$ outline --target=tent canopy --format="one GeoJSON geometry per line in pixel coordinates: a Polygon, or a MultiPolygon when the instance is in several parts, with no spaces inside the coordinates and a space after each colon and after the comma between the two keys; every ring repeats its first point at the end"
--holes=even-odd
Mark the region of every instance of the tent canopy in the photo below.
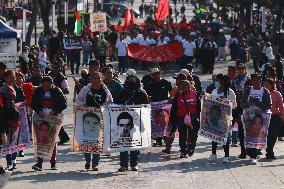
{"type": "Polygon", "coordinates": [[[16,38],[20,35],[18,31],[10,27],[1,20],[0,21],[0,38],[16,38]]]}

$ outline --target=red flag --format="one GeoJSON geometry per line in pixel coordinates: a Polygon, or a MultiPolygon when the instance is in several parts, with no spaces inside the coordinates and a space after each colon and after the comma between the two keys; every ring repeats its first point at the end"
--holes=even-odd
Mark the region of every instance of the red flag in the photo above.
{"type": "Polygon", "coordinates": [[[127,29],[128,29],[129,24],[131,19],[131,14],[129,6],[128,6],[126,11],[125,18],[124,28],[127,29]]]}
{"type": "Polygon", "coordinates": [[[135,16],[133,11],[132,10],[131,15],[132,27],[135,25],[135,16]]]}
{"type": "Polygon", "coordinates": [[[158,25],[160,25],[161,20],[162,20],[169,16],[169,0],[161,0],[159,4],[156,12],[155,15],[156,20],[158,21],[158,25]]]}
{"type": "Polygon", "coordinates": [[[74,16],[77,21],[81,19],[81,18],[77,11],[75,9],[74,16]]]}

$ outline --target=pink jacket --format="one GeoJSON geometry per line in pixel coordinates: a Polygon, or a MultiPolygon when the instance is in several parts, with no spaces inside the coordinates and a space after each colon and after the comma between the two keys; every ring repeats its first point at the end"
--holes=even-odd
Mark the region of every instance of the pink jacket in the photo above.
{"type": "Polygon", "coordinates": [[[282,120],[284,120],[284,112],[283,99],[281,93],[275,90],[271,90],[270,92],[272,101],[272,106],[270,110],[271,110],[272,114],[272,115],[279,114],[280,114],[282,120]]]}

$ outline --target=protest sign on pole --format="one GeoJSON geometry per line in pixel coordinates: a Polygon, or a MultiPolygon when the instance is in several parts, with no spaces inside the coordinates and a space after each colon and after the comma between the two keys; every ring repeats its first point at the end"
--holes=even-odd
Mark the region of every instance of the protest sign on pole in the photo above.
{"type": "Polygon", "coordinates": [[[104,123],[104,148],[103,146],[105,152],[119,152],[137,150],[147,148],[151,146],[151,109],[150,105],[110,105],[108,106],[103,106],[102,111],[104,123]]]}
{"type": "Polygon", "coordinates": [[[45,117],[41,117],[37,114],[35,112],[33,122],[33,136],[35,151],[35,157],[39,157],[45,159],[49,159],[51,158],[55,143],[63,121],[63,116],[62,114],[58,114],[57,116],[46,115],[45,117]]]}
{"type": "Polygon", "coordinates": [[[7,133],[1,135],[0,154],[3,155],[11,154],[31,147],[30,140],[30,135],[28,123],[27,114],[25,103],[16,103],[16,108],[19,112],[19,116],[20,118],[19,123],[19,127],[14,128],[10,127],[7,133]]]}
{"type": "Polygon", "coordinates": [[[245,134],[245,144],[246,148],[266,149],[268,131],[269,123],[270,125],[271,112],[264,112],[257,108],[251,108],[247,109],[244,109],[243,115],[242,118],[245,134]]]}
{"type": "Polygon", "coordinates": [[[168,134],[169,126],[169,121],[171,106],[172,105],[167,102],[169,101],[163,101],[159,102],[155,102],[151,103],[152,124],[152,138],[154,139],[165,136],[168,134]]]}
{"type": "Polygon", "coordinates": [[[107,31],[107,26],[106,13],[104,12],[98,12],[90,14],[90,20],[91,28],[91,32],[97,32],[95,31],[103,32],[107,31]]]}
{"type": "Polygon", "coordinates": [[[226,144],[228,136],[230,129],[232,118],[232,102],[226,98],[222,98],[217,96],[213,96],[208,94],[206,94],[202,100],[201,108],[200,125],[199,135],[204,136],[204,137],[216,142],[220,144],[226,144]]]}
{"type": "Polygon", "coordinates": [[[100,108],[92,108],[74,107],[74,114],[75,112],[74,121],[74,126],[73,135],[71,143],[71,149],[74,151],[78,151],[86,153],[102,153],[103,151],[103,133],[104,127],[102,115],[101,110],[100,108]]]}

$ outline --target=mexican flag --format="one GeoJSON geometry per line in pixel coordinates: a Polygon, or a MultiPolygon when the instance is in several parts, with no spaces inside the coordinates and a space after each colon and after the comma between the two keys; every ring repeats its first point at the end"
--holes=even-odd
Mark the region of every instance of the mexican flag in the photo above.
{"type": "Polygon", "coordinates": [[[76,20],[75,23],[75,27],[74,32],[76,35],[80,35],[81,34],[82,26],[82,20],[78,12],[76,11],[75,10],[74,15],[76,20]]]}

